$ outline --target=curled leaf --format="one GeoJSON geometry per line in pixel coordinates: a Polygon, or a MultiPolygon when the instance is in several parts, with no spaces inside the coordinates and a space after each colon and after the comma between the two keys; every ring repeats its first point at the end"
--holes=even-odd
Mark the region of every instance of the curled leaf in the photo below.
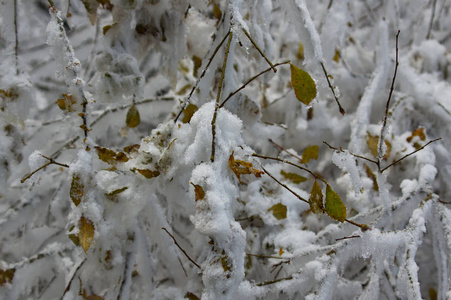
{"type": "Polygon", "coordinates": [[[292,183],[297,184],[307,181],[307,178],[304,177],[295,173],[286,172],[283,170],[281,170],[280,174],[287,180],[291,181],[292,183]]]}
{"type": "Polygon", "coordinates": [[[121,152],[117,153],[114,151],[110,149],[101,147],[94,147],[96,148],[99,159],[111,165],[115,165],[118,162],[127,162],[129,159],[124,152],[121,152]]]}
{"type": "Polygon", "coordinates": [[[131,128],[133,128],[137,127],[140,123],[140,116],[139,112],[136,107],[134,103],[129,109],[126,116],[126,125],[131,128]]]}
{"type": "Polygon", "coordinates": [[[74,174],[72,177],[71,187],[70,188],[70,197],[74,204],[77,206],[79,205],[82,199],[84,193],[83,190],[84,186],[82,181],[80,177],[79,176],[74,174]]]}
{"type": "Polygon", "coordinates": [[[76,101],[71,94],[62,94],[62,98],[58,99],[56,102],[59,108],[64,111],[66,110],[70,112],[73,111],[74,111],[73,105],[76,104],[76,101]]]}
{"type": "Polygon", "coordinates": [[[323,214],[324,212],[323,199],[323,194],[319,185],[317,181],[315,180],[308,200],[310,207],[311,211],[315,214],[323,214]]]}
{"type": "Polygon", "coordinates": [[[315,99],[317,93],[316,86],[315,82],[307,72],[299,68],[292,64],[290,64],[291,74],[291,80],[295,93],[297,99],[306,105],[309,105],[312,100],[315,99]]]}
{"type": "Polygon", "coordinates": [[[82,247],[86,255],[94,237],[95,232],[95,228],[93,222],[86,218],[82,216],[80,219],[79,224],[79,231],[78,236],[80,244],[82,247]]]}
{"type": "Polygon", "coordinates": [[[287,207],[281,203],[279,203],[274,205],[267,211],[272,211],[273,215],[277,220],[281,220],[286,218],[287,216],[287,207]]]}
{"type": "Polygon", "coordinates": [[[317,145],[312,145],[305,148],[305,149],[303,153],[301,163],[306,164],[312,159],[317,160],[318,158],[319,150],[319,146],[317,145]]]}
{"type": "Polygon", "coordinates": [[[253,174],[257,177],[261,177],[261,175],[265,173],[264,172],[254,168],[253,167],[252,163],[241,160],[234,160],[233,151],[229,158],[229,166],[231,170],[232,170],[238,179],[240,183],[243,183],[240,178],[241,175],[249,174],[253,174]]]}
{"type": "Polygon", "coordinates": [[[346,207],[337,193],[328,185],[327,184],[326,191],[326,197],[325,210],[328,215],[333,219],[342,222],[346,219],[346,207]]]}
{"type": "Polygon", "coordinates": [[[159,175],[160,175],[160,173],[159,171],[155,171],[148,169],[133,169],[139,172],[140,174],[149,179],[156,177],[159,175]]]}

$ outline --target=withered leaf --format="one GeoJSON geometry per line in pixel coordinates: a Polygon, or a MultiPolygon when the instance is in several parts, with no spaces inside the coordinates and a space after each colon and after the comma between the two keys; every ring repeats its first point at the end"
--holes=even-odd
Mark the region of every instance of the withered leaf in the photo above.
{"type": "Polygon", "coordinates": [[[195,193],[195,201],[204,200],[206,195],[206,194],[203,189],[202,186],[193,184],[192,182],[189,182],[193,185],[195,193]]]}
{"type": "Polygon", "coordinates": [[[240,178],[241,175],[249,174],[253,174],[257,177],[261,177],[261,175],[265,173],[264,172],[254,168],[253,167],[252,163],[241,160],[234,160],[233,151],[229,158],[229,166],[231,170],[232,170],[238,179],[240,183],[243,183],[240,178]]]}
{"type": "Polygon", "coordinates": [[[423,141],[426,139],[426,136],[424,132],[424,128],[418,128],[413,131],[412,135],[407,138],[407,142],[411,142],[412,141],[414,137],[418,136],[422,142],[423,141]]]}
{"type": "Polygon", "coordinates": [[[79,231],[78,236],[80,244],[82,247],[86,255],[94,237],[95,232],[95,228],[93,222],[86,218],[82,216],[80,219],[79,224],[79,231]]]}
{"type": "Polygon", "coordinates": [[[84,194],[84,190],[83,192],[84,187],[83,183],[81,179],[78,175],[74,174],[72,177],[72,180],[70,190],[70,197],[74,204],[77,206],[79,205],[81,201],[84,194]]]}
{"type": "Polygon", "coordinates": [[[122,187],[124,188],[117,189],[111,192],[106,194],[108,196],[114,196],[119,194],[128,189],[128,187],[122,187]]]}
{"type": "Polygon", "coordinates": [[[310,207],[311,211],[315,214],[323,214],[324,212],[323,199],[323,194],[319,185],[317,181],[315,180],[308,200],[309,202],[310,207]]]}
{"type": "Polygon", "coordinates": [[[136,107],[134,103],[129,109],[126,116],[126,125],[131,128],[133,128],[137,127],[140,123],[140,116],[139,112],[136,107]]]}
{"type": "Polygon", "coordinates": [[[69,112],[74,111],[73,105],[76,104],[76,101],[71,94],[62,94],[62,98],[58,99],[56,102],[59,108],[64,111],[66,110],[69,112]]]}
{"type": "Polygon", "coordinates": [[[7,270],[0,269],[0,286],[4,286],[7,283],[11,283],[14,277],[15,273],[15,268],[10,268],[12,269],[5,269],[7,270]]]}
{"type": "Polygon", "coordinates": [[[346,219],[346,207],[337,193],[328,185],[327,184],[326,191],[326,197],[325,210],[328,215],[333,219],[342,222],[346,219]]]}
{"type": "Polygon", "coordinates": [[[130,159],[124,154],[126,153],[122,152],[117,153],[114,151],[110,149],[96,146],[95,148],[96,148],[99,159],[111,165],[115,165],[118,162],[126,162],[130,159]]]}
{"type": "Polygon", "coordinates": [[[295,173],[286,172],[283,170],[281,170],[280,173],[285,179],[290,181],[295,184],[298,184],[307,181],[307,178],[302,176],[295,173]]]}
{"type": "Polygon", "coordinates": [[[273,215],[277,220],[281,220],[286,218],[287,216],[287,207],[281,203],[279,203],[274,205],[267,211],[272,211],[273,215]]]}
{"type": "Polygon", "coordinates": [[[195,105],[190,103],[184,110],[184,116],[182,120],[183,123],[189,123],[191,119],[194,114],[198,109],[199,108],[195,105]]]}
{"type": "MultiPolygon", "coordinates": [[[[374,157],[377,157],[378,151],[379,136],[372,136],[368,131],[367,133],[367,145],[374,157]]],[[[385,143],[387,147],[387,150],[384,156],[383,155],[383,159],[387,159],[390,155],[391,148],[391,144],[386,140],[385,139],[385,143]]]]}
{"type": "Polygon", "coordinates": [[[142,175],[145,177],[150,179],[158,176],[160,173],[159,171],[155,171],[148,169],[134,169],[137,171],[142,175]]]}
{"type": "Polygon", "coordinates": [[[319,146],[317,145],[312,145],[305,148],[305,149],[302,156],[301,163],[306,164],[312,159],[316,160],[318,159],[319,151],[319,146]]]}
{"type": "Polygon", "coordinates": [[[375,191],[379,191],[379,189],[376,176],[371,170],[369,166],[366,164],[364,164],[367,176],[371,179],[372,179],[373,183],[373,188],[375,191]]]}

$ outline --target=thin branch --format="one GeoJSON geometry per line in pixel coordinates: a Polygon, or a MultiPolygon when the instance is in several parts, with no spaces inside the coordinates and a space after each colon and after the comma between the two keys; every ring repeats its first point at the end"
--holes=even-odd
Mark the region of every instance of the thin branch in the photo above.
{"type": "Polygon", "coordinates": [[[15,44],[14,49],[15,55],[15,59],[16,75],[20,74],[19,73],[19,63],[18,58],[19,44],[18,33],[17,14],[17,0],[14,0],[14,22],[15,40],[15,44]]]}
{"type": "Polygon", "coordinates": [[[66,286],[66,287],[60,299],[62,300],[67,292],[69,291],[73,280],[80,269],[86,261],[87,259],[85,258],[78,266],[75,270],[71,278],[66,286]]]}
{"type": "Polygon", "coordinates": [[[164,227],[160,228],[165,231],[173,240],[175,244],[182,252],[188,259],[190,261],[197,267],[200,269],[201,269],[200,265],[199,265],[192,259],[191,258],[186,252],[178,243],[173,235],[164,227]]]}
{"type": "Polygon", "coordinates": [[[243,89],[251,82],[260,76],[266,73],[274,68],[274,67],[290,63],[290,61],[286,61],[284,62],[275,64],[275,65],[267,69],[252,77],[245,83],[239,88],[233,92],[231,92],[225,100],[220,104],[219,108],[221,108],[225,105],[228,100],[236,94],[243,89]]]}
{"type": "Polygon", "coordinates": [[[291,156],[299,160],[300,161],[302,161],[302,158],[290,152],[282,146],[276,143],[271,139],[269,139],[269,143],[270,142],[277,147],[291,156]]]}
{"type": "Polygon", "coordinates": [[[323,62],[320,62],[322,68],[329,86],[332,92],[336,102],[339,108],[340,113],[343,115],[345,114],[345,111],[341,105],[339,101],[337,96],[336,95],[335,91],[329,79],[329,76],[326,70],[323,62]]]}
{"type": "Polygon", "coordinates": [[[400,30],[398,30],[396,37],[396,49],[395,68],[394,73],[388,98],[386,104],[385,112],[379,140],[378,145],[378,161],[382,160],[381,159],[382,153],[382,148],[384,144],[384,134],[386,129],[388,116],[389,108],[392,95],[396,78],[399,63],[398,60],[398,40],[400,32],[400,30]]]}
{"type": "Polygon", "coordinates": [[[227,33],[215,49],[211,56],[208,60],[208,62],[202,73],[191,90],[186,101],[184,105],[176,117],[174,122],[177,122],[178,119],[185,108],[189,102],[200,81],[205,75],[209,67],[220,48],[230,34],[229,30],[227,33]]]}
{"type": "MultiPolygon", "coordinates": [[[[348,153],[358,158],[360,158],[375,164],[378,165],[378,161],[373,160],[363,156],[361,156],[350,152],[348,153]]],[[[329,148],[334,150],[343,152],[342,148],[340,147],[339,149],[335,147],[332,146],[325,141],[322,142],[327,145],[329,148]]]]}
{"type": "Polygon", "coordinates": [[[59,166],[68,168],[70,167],[66,164],[64,164],[54,161],[50,156],[50,158],[41,154],[41,156],[47,159],[49,161],[37,169],[33,171],[21,179],[21,183],[23,183],[28,179],[30,178],[36,173],[42,169],[43,169],[49,165],[52,164],[59,165],[59,166]]]}
{"type": "Polygon", "coordinates": [[[275,67],[271,62],[266,56],[264,53],[258,46],[247,31],[246,29],[242,28],[245,34],[249,39],[253,45],[257,50],[260,54],[266,61],[271,67],[273,70],[275,74],[278,71],[275,68],[275,67]]]}
{"type": "Polygon", "coordinates": [[[278,279],[269,281],[261,282],[262,283],[257,283],[256,286],[263,286],[277,283],[282,281],[291,280],[293,279],[293,276],[289,276],[287,277],[278,279]]]}
{"type": "Polygon", "coordinates": [[[263,156],[255,153],[251,155],[259,158],[275,160],[281,162],[294,166],[311,174],[316,179],[318,179],[322,181],[326,184],[327,184],[327,181],[325,179],[306,168],[293,163],[289,161],[274,157],[264,156],[263,156]]]}
{"type": "Polygon", "coordinates": [[[426,39],[430,39],[431,38],[431,34],[434,20],[436,7],[437,0],[433,0],[432,7],[432,11],[430,20],[429,25],[428,32],[426,38],[426,39]]]}
{"type": "Polygon", "coordinates": [[[270,177],[280,185],[286,189],[294,195],[300,200],[308,204],[309,203],[308,200],[305,199],[289,188],[289,187],[282,183],[278,180],[270,173],[263,167],[262,166],[263,171],[270,177]]]}
{"type": "Polygon", "coordinates": [[[337,241],[348,239],[359,238],[361,238],[361,236],[348,236],[350,237],[346,237],[335,239],[337,241]]]}
{"type": "Polygon", "coordinates": [[[259,258],[274,259],[290,259],[285,257],[271,256],[265,255],[253,254],[247,253],[246,255],[255,257],[259,258]]]}
{"type": "Polygon", "coordinates": [[[217,112],[219,108],[219,103],[221,95],[222,88],[225,75],[225,71],[227,64],[228,57],[230,49],[231,42],[234,35],[230,32],[225,52],[222,70],[221,76],[219,84],[217,96],[216,100],[216,104],[214,113],[213,118],[211,122],[212,128],[212,150],[210,159],[212,163],[213,161],[214,163],[215,155],[215,144],[216,126],[216,122],[217,112]]]}
{"type": "Polygon", "coordinates": [[[408,157],[414,154],[423,149],[430,144],[437,141],[442,139],[443,138],[438,138],[433,140],[432,140],[428,142],[428,143],[416,150],[410,153],[395,161],[389,165],[384,168],[380,170],[381,173],[388,169],[389,168],[403,160],[408,157]]]}

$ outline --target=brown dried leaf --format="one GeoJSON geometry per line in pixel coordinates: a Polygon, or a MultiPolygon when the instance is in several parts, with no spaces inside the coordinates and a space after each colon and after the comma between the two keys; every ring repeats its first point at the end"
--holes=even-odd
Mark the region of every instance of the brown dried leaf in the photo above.
{"type": "Polygon", "coordinates": [[[373,188],[375,191],[379,191],[379,189],[376,176],[371,170],[369,166],[366,164],[364,164],[367,176],[371,179],[372,179],[373,183],[373,188]]]}
{"type": "Polygon", "coordinates": [[[189,182],[193,185],[195,193],[195,200],[196,202],[200,200],[204,200],[206,195],[206,194],[203,189],[202,186],[193,184],[192,182],[189,182]]]}
{"type": "Polygon", "coordinates": [[[126,116],[126,124],[129,128],[133,128],[137,127],[140,123],[140,116],[139,112],[136,107],[134,103],[129,109],[126,116]]]}
{"type": "Polygon", "coordinates": [[[72,177],[72,180],[70,190],[70,197],[73,202],[76,205],[74,206],[78,206],[80,203],[84,194],[83,189],[85,188],[81,179],[78,175],[74,174],[72,177]]]}
{"type": "Polygon", "coordinates": [[[198,109],[199,108],[195,105],[190,103],[185,109],[184,112],[184,116],[182,120],[183,123],[189,123],[191,119],[194,114],[198,109]]]}
{"type": "Polygon", "coordinates": [[[118,162],[127,162],[129,159],[124,152],[121,152],[117,153],[114,151],[110,149],[96,146],[95,148],[96,148],[99,159],[111,165],[115,165],[118,162]]]}
{"type": "Polygon", "coordinates": [[[160,172],[158,171],[154,171],[147,169],[134,169],[137,171],[142,175],[145,177],[150,179],[156,177],[160,175],[160,172]]]}
{"type": "Polygon", "coordinates": [[[86,218],[82,216],[80,219],[79,224],[79,230],[78,237],[81,245],[86,255],[94,237],[95,232],[95,228],[93,222],[86,218]]]}
{"type": "Polygon", "coordinates": [[[56,102],[59,108],[64,111],[66,110],[69,112],[74,111],[73,105],[76,104],[76,101],[71,94],[62,94],[62,98],[58,99],[56,102]]]}
{"type": "Polygon", "coordinates": [[[413,131],[412,135],[407,138],[407,142],[411,142],[414,138],[414,137],[418,136],[422,142],[423,141],[426,139],[426,136],[424,132],[424,128],[418,128],[413,131]]]}
{"type": "MultiPolygon", "coordinates": [[[[368,131],[367,133],[367,143],[368,147],[373,155],[373,156],[377,158],[378,150],[379,136],[372,136],[368,131]]],[[[385,139],[385,143],[387,147],[387,150],[384,156],[383,155],[383,159],[387,159],[390,155],[391,148],[391,144],[386,140],[385,139]]]]}
{"type": "Polygon", "coordinates": [[[13,268],[9,269],[5,269],[7,270],[0,269],[0,286],[4,286],[7,283],[11,283],[14,277],[15,273],[15,269],[13,268]]]}

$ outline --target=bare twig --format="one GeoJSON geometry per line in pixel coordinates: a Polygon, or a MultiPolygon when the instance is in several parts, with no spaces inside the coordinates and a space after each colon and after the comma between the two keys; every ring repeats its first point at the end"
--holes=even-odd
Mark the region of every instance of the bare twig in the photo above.
{"type": "Polygon", "coordinates": [[[288,259],[285,257],[271,256],[265,255],[253,254],[247,253],[246,255],[255,257],[259,258],[274,259],[288,259]]]}
{"type": "Polygon", "coordinates": [[[266,73],[274,68],[274,67],[290,63],[290,61],[285,61],[287,62],[278,63],[271,67],[267,69],[252,77],[245,83],[239,88],[233,92],[231,92],[225,100],[220,104],[219,108],[223,107],[230,98],[232,97],[247,86],[248,84],[260,76],[266,73]]]}
{"type": "Polygon", "coordinates": [[[294,195],[300,200],[308,204],[309,203],[308,200],[307,200],[299,195],[295,192],[289,188],[289,187],[282,183],[278,180],[270,173],[263,167],[262,166],[263,171],[270,177],[280,185],[286,189],[294,195]]]}
{"type": "Polygon", "coordinates": [[[400,30],[398,30],[396,37],[396,49],[395,68],[394,73],[388,98],[386,104],[385,112],[382,126],[378,144],[378,161],[380,161],[382,156],[382,148],[384,144],[384,134],[386,129],[388,116],[389,108],[392,95],[396,78],[399,63],[398,60],[398,40],[400,32],[400,30]]]}
{"type": "Polygon", "coordinates": [[[75,270],[71,278],[66,286],[66,287],[60,299],[62,300],[67,292],[69,291],[72,283],[76,275],[80,269],[86,261],[87,259],[85,258],[78,266],[75,270]]]}
{"type": "Polygon", "coordinates": [[[299,160],[300,161],[302,161],[302,158],[290,152],[282,146],[278,144],[271,139],[269,139],[269,143],[270,142],[277,147],[291,156],[299,160]]]}
{"type": "Polygon", "coordinates": [[[18,33],[17,14],[17,0],[14,0],[14,4],[13,2],[14,8],[14,22],[15,40],[15,45],[14,47],[15,57],[16,75],[20,74],[19,73],[19,63],[18,58],[19,44],[18,33]]]}
{"type": "Polygon", "coordinates": [[[348,239],[359,238],[361,238],[361,236],[350,236],[346,237],[335,239],[337,241],[348,239]]]}
{"type": "Polygon", "coordinates": [[[190,261],[198,268],[201,269],[201,267],[192,259],[191,258],[186,252],[178,243],[173,235],[164,227],[160,228],[163,229],[173,240],[175,244],[182,252],[188,259],[190,261]]]}
{"type": "Polygon", "coordinates": [[[323,62],[320,62],[322,68],[327,81],[330,89],[331,89],[332,92],[336,102],[339,108],[340,113],[343,115],[345,114],[345,111],[341,105],[339,101],[337,96],[336,95],[335,91],[330,81],[329,76],[326,70],[323,62]]]}
{"type": "Polygon", "coordinates": [[[430,39],[431,38],[431,34],[434,20],[436,7],[437,0],[433,0],[432,7],[432,11],[430,20],[429,25],[428,32],[426,38],[426,39],[430,39]]]}
{"type": "Polygon", "coordinates": [[[221,95],[223,83],[225,75],[225,69],[227,64],[228,56],[233,35],[230,31],[225,53],[222,70],[221,76],[219,84],[217,96],[215,109],[212,121],[211,120],[212,130],[212,146],[211,159],[210,157],[211,162],[214,162],[215,156],[215,144],[216,126],[216,122],[217,112],[219,108],[219,103],[221,95]]]}
{"type": "Polygon", "coordinates": [[[249,39],[253,45],[261,55],[271,67],[275,74],[277,71],[274,66],[271,62],[266,56],[264,53],[258,46],[247,31],[246,29],[242,28],[245,34],[249,39]]]}
{"type": "Polygon", "coordinates": [[[327,184],[327,181],[323,178],[317,174],[306,168],[293,163],[289,161],[274,157],[264,156],[254,153],[253,156],[265,159],[269,159],[274,160],[288,164],[294,166],[311,174],[316,179],[318,179],[322,181],[326,184],[327,184]]]}
{"type": "Polygon", "coordinates": [[[428,142],[428,143],[416,150],[410,153],[395,161],[389,165],[384,168],[380,170],[381,173],[388,169],[389,168],[403,160],[408,157],[414,154],[423,149],[430,144],[437,141],[442,139],[443,138],[438,138],[433,140],[432,140],[428,142]]]}
{"type": "Polygon", "coordinates": [[[262,283],[257,283],[256,286],[263,286],[277,283],[282,281],[291,280],[293,279],[293,276],[289,276],[287,277],[278,279],[269,281],[261,282],[262,283]]]}
{"type": "Polygon", "coordinates": [[[54,161],[53,158],[45,156],[41,154],[41,156],[47,159],[49,161],[37,169],[33,171],[21,179],[21,183],[23,183],[28,179],[30,178],[37,172],[51,164],[59,165],[59,166],[68,168],[70,167],[66,164],[64,164],[54,161]]]}
{"type": "Polygon", "coordinates": [[[208,62],[206,66],[193,87],[190,92],[186,101],[182,108],[176,117],[174,122],[177,122],[181,114],[188,104],[201,79],[204,77],[211,63],[219,50],[231,32],[229,30],[227,33],[218,45],[213,52],[211,56],[208,60],[208,62]]]}

